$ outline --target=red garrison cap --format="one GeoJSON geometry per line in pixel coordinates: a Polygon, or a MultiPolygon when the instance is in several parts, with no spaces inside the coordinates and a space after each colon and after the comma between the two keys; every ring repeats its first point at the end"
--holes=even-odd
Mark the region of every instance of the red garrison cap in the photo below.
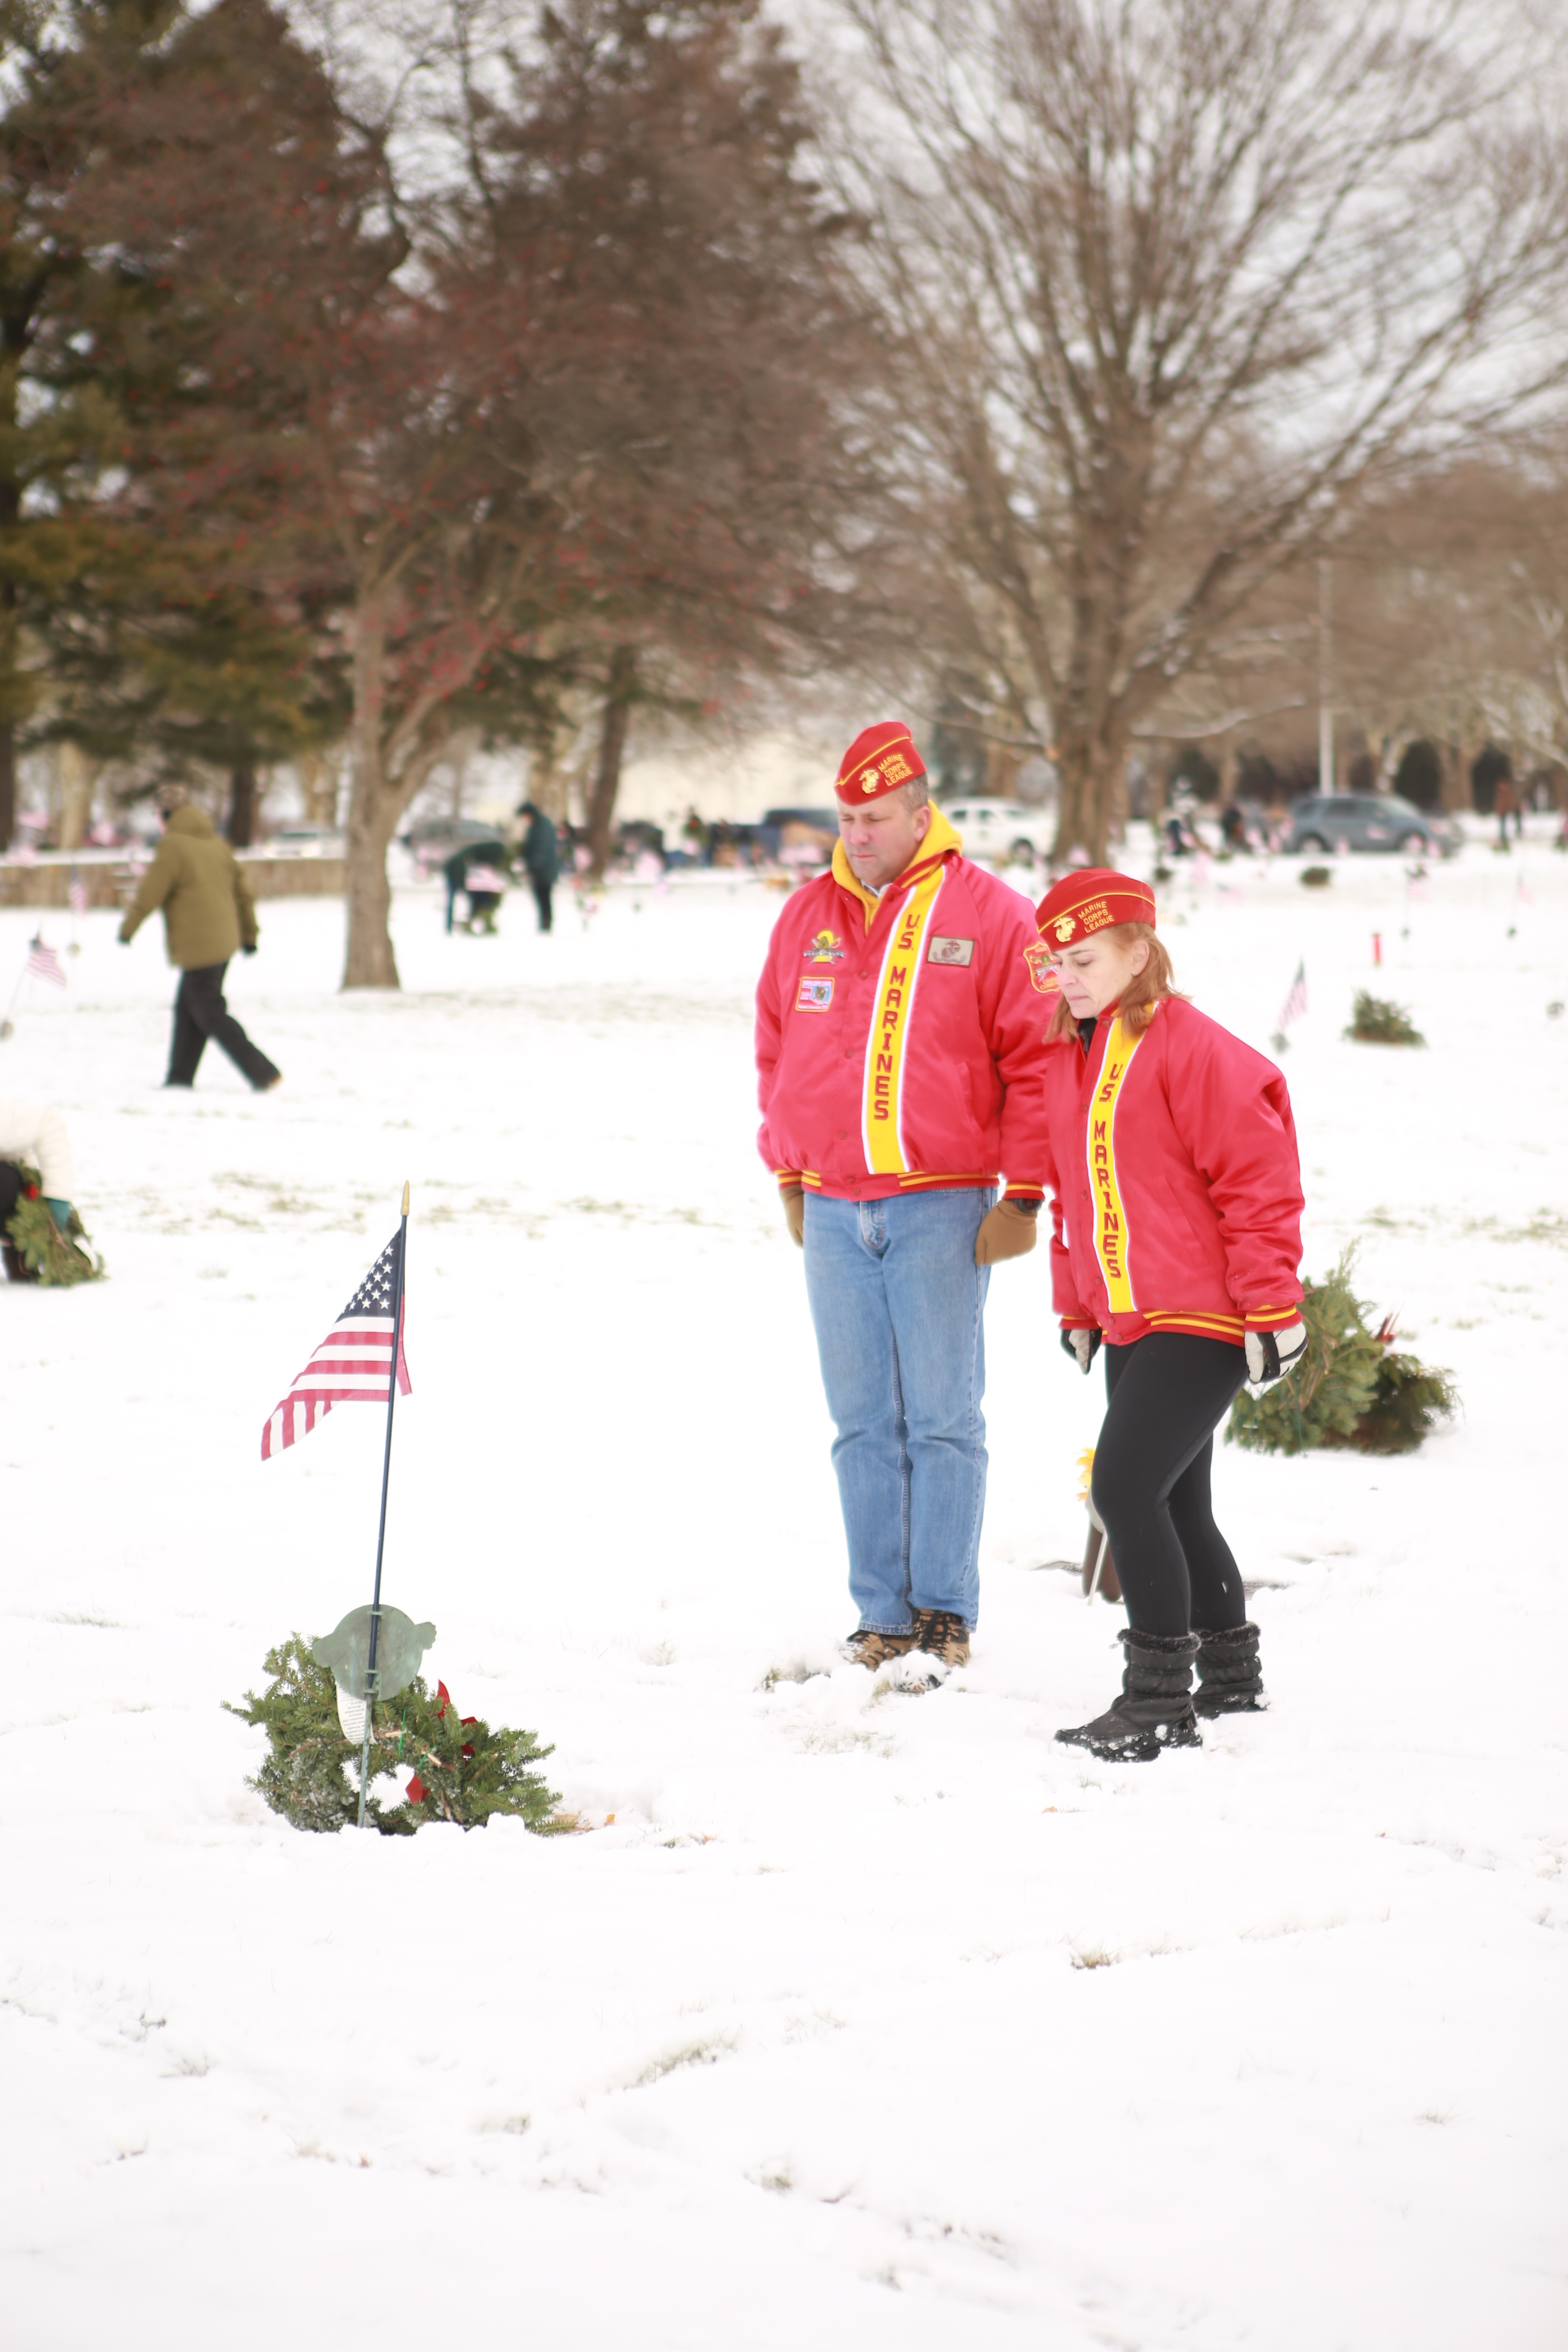
{"type": "Polygon", "coordinates": [[[855,806],[894,790],[927,772],[914,745],[907,723],[889,719],[867,728],[855,740],[843,758],[834,787],[838,798],[855,806]]]}
{"type": "Polygon", "coordinates": [[[1037,923],[1041,938],[1051,951],[1079,943],[1099,930],[1130,921],[1156,925],[1155,899],[1150,885],[1129,876],[1106,869],[1082,868],[1069,873],[1052,887],[1037,908],[1037,923]]]}

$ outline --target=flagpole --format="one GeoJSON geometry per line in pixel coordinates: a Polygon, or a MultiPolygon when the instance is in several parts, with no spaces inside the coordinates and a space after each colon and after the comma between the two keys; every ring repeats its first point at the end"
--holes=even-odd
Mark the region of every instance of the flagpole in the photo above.
{"type": "Polygon", "coordinates": [[[406,1180],[402,1195],[402,1224],[393,1304],[393,1330],[382,1489],[367,1667],[364,1727],[362,1747],[357,1827],[365,1827],[369,1758],[377,1682],[377,1653],[380,1619],[380,1599],[394,1418],[400,1356],[410,1192],[406,1180]]]}
{"type": "Polygon", "coordinates": [[[28,975],[29,964],[26,958],[3,1018],[0,1022],[0,1037],[9,1037],[13,1033],[12,1014],[23,986],[28,975]]]}

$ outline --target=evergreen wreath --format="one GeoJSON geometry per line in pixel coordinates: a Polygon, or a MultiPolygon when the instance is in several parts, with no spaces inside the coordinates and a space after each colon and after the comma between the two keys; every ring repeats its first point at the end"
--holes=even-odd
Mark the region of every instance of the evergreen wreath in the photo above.
{"type": "Polygon", "coordinates": [[[5,1233],[29,1276],[45,1286],[62,1286],[104,1278],[106,1271],[103,1259],[81,1245],[89,1240],[78,1211],[71,1206],[66,1230],[62,1233],[43,1196],[41,1173],[24,1164],[19,1167],[24,1190],[5,1233]]]}
{"type": "MultiPolygon", "coordinates": [[[[383,1835],[410,1834],[429,1822],[446,1822],[472,1829],[499,1812],[518,1817],[536,1834],[554,1834],[574,1827],[573,1818],[557,1813],[560,1799],[530,1767],[554,1751],[538,1744],[533,1732],[490,1727],[477,1716],[459,1719],[443,1683],[433,1696],[421,1677],[372,1712],[371,1777],[406,1766],[412,1771],[404,1802],[389,1807],[371,1796],[366,1818],[383,1835]]],[[[347,1739],[340,1723],[334,1676],[312,1658],[309,1643],[297,1633],[268,1653],[263,1665],[271,1681],[259,1697],[248,1691],[241,1706],[224,1702],[226,1710],[267,1731],[270,1752],[247,1784],[298,1830],[333,1832],[357,1822],[360,1743],[347,1739]]]]}
{"type": "Polygon", "coordinates": [[[1357,990],[1353,998],[1352,1021],[1342,1034],[1348,1041],[1424,1047],[1427,1041],[1414,1026],[1405,1009],[1388,1000],[1381,1000],[1363,990],[1357,990]]]}
{"type": "Polygon", "coordinates": [[[1396,1334],[1390,1318],[1373,1330],[1366,1320],[1368,1309],[1352,1290],[1357,1246],[1351,1244],[1323,1282],[1306,1281],[1300,1316],[1307,1331],[1307,1349],[1292,1374],[1260,1393],[1243,1388],[1231,1411],[1226,1438],[1250,1450],[1294,1454],[1313,1447],[1344,1447],[1387,1454],[1415,1450],[1437,1418],[1456,1412],[1459,1397],[1449,1375],[1392,1349],[1396,1334]]]}

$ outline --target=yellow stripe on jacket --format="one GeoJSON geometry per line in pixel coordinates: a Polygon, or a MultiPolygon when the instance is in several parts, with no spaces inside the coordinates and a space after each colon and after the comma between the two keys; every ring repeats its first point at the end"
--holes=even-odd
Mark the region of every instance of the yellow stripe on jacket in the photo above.
{"type": "Polygon", "coordinates": [[[1116,1171],[1114,1129],[1117,1102],[1142,1035],[1130,1034],[1119,1013],[1112,1024],[1090,1107],[1087,1133],[1088,1168],[1095,1212],[1094,1241],[1113,1315],[1136,1313],[1130,1265],[1130,1236],[1116,1171]]]}
{"type": "Polygon", "coordinates": [[[868,1171],[876,1175],[900,1175],[908,1171],[908,1160],[902,1129],[902,1091],[908,1044],[927,925],[945,878],[945,867],[938,862],[915,883],[892,926],[878,981],[876,1005],[866,1049],[863,1097],[863,1140],[868,1171]]]}

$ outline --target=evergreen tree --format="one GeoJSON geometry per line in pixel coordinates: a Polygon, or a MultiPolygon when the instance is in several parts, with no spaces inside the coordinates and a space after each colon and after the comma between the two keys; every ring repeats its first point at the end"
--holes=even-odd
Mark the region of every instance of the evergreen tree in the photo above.
{"type": "Polygon", "coordinates": [[[119,424],[81,341],[80,301],[92,268],[70,216],[71,195],[93,164],[120,91],[178,16],[179,0],[69,0],[62,8],[39,0],[0,0],[0,38],[5,66],[0,86],[0,851],[10,845],[15,830],[16,757],[26,730],[47,706],[53,669],[47,649],[59,614],[102,550],[101,524],[84,493],[113,450],[119,424]]]}

